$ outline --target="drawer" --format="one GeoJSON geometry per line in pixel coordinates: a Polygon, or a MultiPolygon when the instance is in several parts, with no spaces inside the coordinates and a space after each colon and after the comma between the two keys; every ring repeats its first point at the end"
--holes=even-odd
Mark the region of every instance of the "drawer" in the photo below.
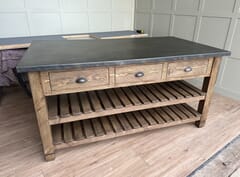
{"type": "Polygon", "coordinates": [[[90,68],[78,70],[51,72],[49,72],[49,78],[50,82],[51,90],[57,92],[63,92],[68,90],[83,91],[88,90],[92,90],[96,88],[103,87],[109,85],[109,69],[105,67],[106,68],[90,68]]]}
{"type": "Polygon", "coordinates": [[[136,84],[141,84],[148,83],[157,82],[161,80],[163,64],[161,63],[155,63],[153,64],[145,64],[135,65],[119,66],[115,68],[115,84],[118,86],[126,86],[136,84]]]}
{"type": "Polygon", "coordinates": [[[209,67],[211,67],[211,64],[212,60],[206,59],[200,59],[202,60],[197,60],[179,61],[173,62],[168,64],[167,75],[167,79],[176,78],[186,78],[196,76],[196,77],[200,76],[209,75],[210,73],[209,67]]]}

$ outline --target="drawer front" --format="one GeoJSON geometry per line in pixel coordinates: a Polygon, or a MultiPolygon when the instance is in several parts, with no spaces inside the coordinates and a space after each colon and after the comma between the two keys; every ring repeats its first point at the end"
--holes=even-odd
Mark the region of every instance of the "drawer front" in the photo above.
{"type": "Polygon", "coordinates": [[[140,84],[156,82],[161,81],[162,71],[163,64],[161,63],[153,64],[147,64],[135,65],[131,65],[116,67],[115,70],[115,85],[120,86],[126,86],[134,84],[140,84]]]}
{"type": "Polygon", "coordinates": [[[62,92],[65,90],[73,90],[80,91],[91,90],[97,87],[101,87],[109,85],[109,72],[108,68],[87,68],[89,69],[74,70],[70,71],[52,72],[49,73],[50,84],[52,91],[58,91],[62,92]]]}
{"type": "Polygon", "coordinates": [[[186,78],[194,76],[201,76],[210,74],[208,68],[212,66],[209,66],[211,62],[209,59],[203,59],[201,60],[196,60],[182,61],[178,61],[171,63],[168,64],[167,75],[167,79],[170,78],[186,78]]]}

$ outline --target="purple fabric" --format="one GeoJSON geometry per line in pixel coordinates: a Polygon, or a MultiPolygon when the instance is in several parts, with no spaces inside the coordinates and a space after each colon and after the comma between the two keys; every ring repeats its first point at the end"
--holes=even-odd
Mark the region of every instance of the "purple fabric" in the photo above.
{"type": "Polygon", "coordinates": [[[17,64],[20,60],[24,54],[26,50],[27,49],[17,49],[13,50],[8,50],[0,51],[0,86],[9,86],[13,84],[16,84],[16,79],[12,70],[14,68],[18,65],[17,64]]]}

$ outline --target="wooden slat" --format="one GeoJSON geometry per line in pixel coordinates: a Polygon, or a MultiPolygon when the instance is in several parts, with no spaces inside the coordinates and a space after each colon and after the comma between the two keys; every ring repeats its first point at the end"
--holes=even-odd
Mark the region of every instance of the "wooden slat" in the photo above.
{"type": "Polygon", "coordinates": [[[185,115],[179,108],[178,110],[178,106],[177,108],[174,104],[173,106],[168,107],[172,110],[172,111],[178,115],[180,119],[188,119],[187,115],[185,115]]]}
{"type": "Polygon", "coordinates": [[[62,137],[62,133],[61,124],[57,124],[59,125],[54,125],[52,128],[53,140],[54,144],[59,144],[63,142],[62,137]]]}
{"type": "Polygon", "coordinates": [[[186,108],[181,105],[175,105],[175,107],[179,109],[180,111],[181,109],[181,112],[187,116],[189,118],[193,117],[193,114],[186,109],[186,108]]]}
{"type": "Polygon", "coordinates": [[[99,121],[97,118],[93,118],[95,119],[91,119],[94,131],[96,136],[103,136],[105,134],[100,122],[99,121]]]}
{"type": "Polygon", "coordinates": [[[122,127],[115,115],[111,116],[109,116],[109,121],[110,121],[115,132],[118,133],[124,131],[122,128],[122,127]]]}
{"type": "Polygon", "coordinates": [[[92,105],[95,112],[99,112],[103,111],[103,109],[99,100],[95,92],[93,91],[89,92],[88,92],[92,105]]]}
{"type": "Polygon", "coordinates": [[[143,127],[147,127],[150,125],[148,123],[144,118],[142,114],[139,113],[141,112],[135,111],[137,112],[133,112],[133,114],[137,120],[141,125],[143,127]]]}
{"type": "Polygon", "coordinates": [[[143,110],[139,112],[141,112],[141,113],[145,118],[150,125],[155,125],[157,123],[154,119],[146,110],[143,110]]]}
{"type": "Polygon", "coordinates": [[[81,124],[83,122],[79,121],[78,122],[74,122],[72,123],[73,129],[73,135],[75,140],[80,140],[85,139],[85,138],[81,124]]]}
{"type": "Polygon", "coordinates": [[[178,82],[176,82],[172,83],[183,89],[182,91],[181,89],[182,93],[184,93],[186,96],[188,92],[190,95],[191,96],[196,96],[203,95],[203,93],[201,92],[196,92],[194,87],[194,89],[191,89],[193,88],[186,86],[188,85],[183,84],[183,82],[182,81],[178,82]],[[187,92],[184,92],[185,91],[187,92]]]}
{"type": "Polygon", "coordinates": [[[132,91],[133,90],[128,89],[130,88],[124,87],[126,88],[122,88],[124,92],[132,102],[134,105],[140,105],[141,103],[141,102],[132,91]]]}
{"type": "Polygon", "coordinates": [[[85,92],[81,92],[83,93],[79,93],[79,96],[82,108],[84,113],[87,114],[85,113],[89,113],[93,112],[91,106],[91,105],[87,96],[87,93],[85,92]]]}
{"type": "Polygon", "coordinates": [[[197,115],[196,110],[192,109],[194,110],[194,113],[191,112],[193,111],[191,111],[185,107],[181,104],[175,106],[179,107],[177,108],[183,111],[188,117],[188,118],[197,117],[195,116],[200,116],[200,114],[198,114],[197,115]]]}
{"type": "Polygon", "coordinates": [[[86,138],[90,138],[95,137],[94,131],[93,131],[91,123],[89,119],[85,120],[83,120],[82,123],[83,123],[84,131],[86,138]]]}
{"type": "Polygon", "coordinates": [[[185,103],[181,105],[185,106],[184,107],[194,115],[196,116],[200,116],[201,114],[193,108],[185,103]]]}
{"type": "Polygon", "coordinates": [[[167,123],[174,121],[173,120],[167,113],[162,110],[162,108],[157,108],[156,110],[167,123]]]}
{"type": "Polygon", "coordinates": [[[128,113],[124,114],[130,123],[133,128],[136,129],[141,127],[135,118],[132,113],[128,113]]]}
{"type": "Polygon", "coordinates": [[[67,143],[73,141],[72,131],[71,124],[72,123],[66,123],[64,124],[63,125],[63,138],[65,143],[67,143]]]}
{"type": "Polygon", "coordinates": [[[58,113],[58,106],[57,101],[58,103],[57,98],[58,100],[57,96],[52,96],[47,98],[48,107],[48,111],[49,119],[54,119],[59,118],[58,113]]]}
{"type": "Polygon", "coordinates": [[[114,131],[107,117],[101,117],[100,120],[103,126],[105,133],[108,135],[114,134],[114,131]]]}
{"type": "Polygon", "coordinates": [[[175,96],[174,96],[167,91],[162,87],[161,86],[160,84],[154,84],[153,86],[158,89],[158,91],[164,95],[164,96],[168,98],[168,100],[175,100],[176,99],[175,96]]]}
{"type": "Polygon", "coordinates": [[[150,89],[153,94],[157,97],[158,97],[159,100],[163,101],[167,101],[168,99],[160,92],[154,87],[152,86],[154,85],[148,85],[147,88],[150,89]]]}
{"type": "Polygon", "coordinates": [[[129,99],[120,88],[116,88],[115,91],[118,96],[121,100],[125,107],[133,106],[132,105],[132,104],[129,99]]]}
{"type": "Polygon", "coordinates": [[[165,122],[162,118],[156,111],[155,109],[151,109],[146,111],[150,114],[151,114],[151,115],[157,122],[159,124],[165,123],[165,122]]]}
{"type": "Polygon", "coordinates": [[[68,95],[61,95],[59,96],[60,106],[60,117],[62,118],[69,117],[70,115],[69,106],[68,99],[68,95]]]}
{"type": "Polygon", "coordinates": [[[174,95],[176,99],[181,98],[185,97],[183,95],[179,93],[174,89],[168,85],[166,84],[168,83],[163,83],[165,84],[161,84],[162,87],[173,95],[174,95]]]}
{"type": "Polygon", "coordinates": [[[163,107],[162,110],[166,112],[174,121],[178,121],[181,120],[178,115],[177,113],[176,115],[176,113],[171,110],[173,109],[170,109],[171,106],[167,107],[163,107]]]}
{"type": "Polygon", "coordinates": [[[132,128],[127,119],[125,119],[127,118],[122,115],[124,114],[118,114],[120,115],[116,115],[118,119],[125,131],[131,130],[132,128]]]}
{"type": "Polygon", "coordinates": [[[101,102],[103,105],[105,110],[109,110],[114,108],[113,107],[109,99],[106,94],[103,90],[98,90],[100,91],[97,91],[98,96],[99,95],[101,102]]]}
{"type": "Polygon", "coordinates": [[[138,86],[138,88],[143,92],[141,93],[145,93],[143,94],[147,96],[146,97],[150,98],[148,99],[151,100],[151,102],[154,102],[152,103],[157,102],[160,100],[156,99],[158,98],[154,96],[153,93],[150,92],[147,88],[148,87],[142,86],[138,86]]]}
{"type": "Polygon", "coordinates": [[[106,92],[111,100],[113,104],[116,109],[122,108],[123,106],[121,103],[121,102],[117,96],[112,89],[108,89],[107,91],[106,89],[106,92]]]}
{"type": "Polygon", "coordinates": [[[141,101],[143,104],[149,104],[150,102],[150,100],[142,93],[138,87],[134,86],[129,88],[133,89],[132,90],[141,101]]]}
{"type": "Polygon", "coordinates": [[[191,89],[192,90],[193,90],[200,95],[204,95],[206,94],[199,89],[186,81],[182,81],[184,80],[180,81],[175,81],[181,85],[185,85],[186,87],[191,89]]]}
{"type": "MultiPolygon", "coordinates": [[[[191,89],[185,89],[185,90],[178,84],[175,83],[177,82],[170,82],[172,83],[167,83],[168,85],[180,93],[186,98],[188,98],[194,96],[190,94],[189,91],[191,89]]],[[[198,94],[197,96],[199,96],[198,94]]]]}
{"type": "Polygon", "coordinates": [[[70,102],[70,106],[72,115],[74,115],[74,116],[82,114],[80,107],[79,100],[78,99],[78,95],[76,94],[70,94],[69,96],[70,102]]]}

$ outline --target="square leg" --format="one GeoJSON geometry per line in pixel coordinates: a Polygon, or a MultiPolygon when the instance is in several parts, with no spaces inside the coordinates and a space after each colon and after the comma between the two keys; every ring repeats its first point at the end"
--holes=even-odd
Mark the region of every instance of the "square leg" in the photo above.
{"type": "Polygon", "coordinates": [[[48,111],[47,107],[46,98],[44,94],[40,77],[40,73],[38,72],[32,72],[28,74],[31,88],[34,106],[40,134],[42,142],[44,154],[47,161],[56,159],[55,158],[55,147],[53,143],[52,136],[51,128],[49,124],[48,117],[48,111]]]}
{"type": "Polygon", "coordinates": [[[219,69],[221,61],[221,58],[214,58],[213,64],[212,66],[211,73],[209,77],[205,77],[203,82],[202,91],[206,93],[205,100],[201,100],[199,103],[198,108],[198,112],[202,114],[200,119],[201,120],[196,122],[196,126],[200,128],[205,126],[210,105],[212,97],[214,91],[214,87],[216,82],[219,69]]]}

